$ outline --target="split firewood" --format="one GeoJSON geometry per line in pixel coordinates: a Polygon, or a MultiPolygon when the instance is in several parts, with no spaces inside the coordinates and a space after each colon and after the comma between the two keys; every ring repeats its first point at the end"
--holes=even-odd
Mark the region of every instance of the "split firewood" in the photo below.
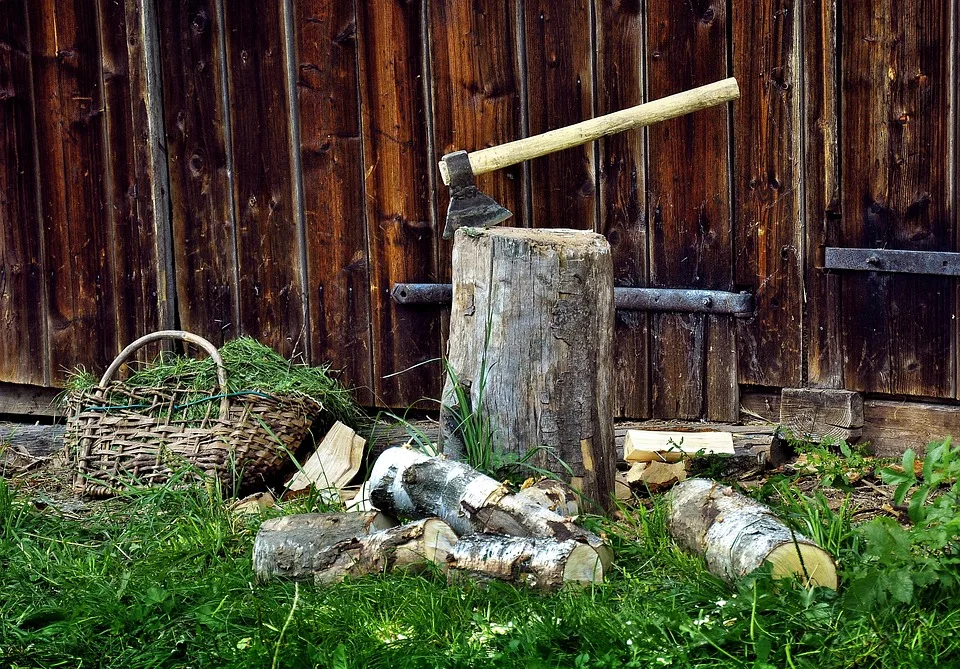
{"type": "Polygon", "coordinates": [[[255,540],[253,551],[253,568],[259,580],[265,581],[274,576],[282,576],[296,579],[311,578],[318,572],[328,568],[329,559],[324,552],[330,546],[352,541],[393,526],[396,522],[384,514],[373,511],[365,513],[346,513],[302,514],[270,519],[262,523],[255,540]]]}
{"type": "Polygon", "coordinates": [[[624,442],[624,459],[633,462],[674,462],[701,453],[705,455],[725,454],[734,455],[734,448],[732,434],[728,432],[678,432],[651,430],[627,430],[624,442]]]}
{"type": "Polygon", "coordinates": [[[615,496],[617,500],[626,501],[633,499],[633,491],[631,486],[626,480],[626,472],[617,472],[615,479],[615,496]]]}
{"type": "Polygon", "coordinates": [[[603,581],[604,565],[597,551],[590,546],[573,540],[560,541],[550,538],[535,538],[488,534],[475,534],[459,539],[447,558],[448,576],[452,582],[460,578],[504,581],[524,584],[546,590],[556,589],[567,583],[585,584],[603,581]]]}
{"type": "Polygon", "coordinates": [[[336,422],[322,440],[313,454],[306,460],[301,469],[286,484],[286,498],[306,493],[311,489],[323,491],[339,491],[346,486],[359,470],[362,462],[365,440],[357,435],[352,429],[340,422],[336,422]]]}
{"type": "Polygon", "coordinates": [[[650,464],[647,462],[633,462],[629,470],[624,473],[623,479],[626,484],[633,485],[643,482],[643,474],[650,464]]]}
{"type": "Polygon", "coordinates": [[[253,515],[260,513],[262,511],[275,506],[276,502],[273,496],[270,492],[258,492],[247,496],[234,502],[229,508],[231,512],[242,515],[246,514],[253,515]]]}
{"type": "Polygon", "coordinates": [[[774,577],[796,576],[810,586],[824,586],[836,589],[838,584],[835,562],[828,553],[809,539],[791,530],[767,506],[737,493],[732,488],[704,479],[690,479],[676,485],[668,495],[669,509],[667,519],[667,530],[683,548],[704,556],[707,568],[710,572],[730,582],[748,574],[767,562],[771,563],[774,577]]]}
{"type": "Polygon", "coordinates": [[[420,518],[436,516],[448,523],[459,536],[481,533],[497,533],[525,537],[551,537],[563,541],[571,539],[590,546],[600,554],[605,569],[612,559],[612,551],[600,538],[575,524],[572,520],[546,508],[528,496],[510,494],[502,484],[463,463],[440,457],[431,458],[408,449],[392,448],[384,452],[375,462],[370,478],[371,499],[376,508],[397,517],[420,518]]]}
{"type": "Polygon", "coordinates": [[[566,483],[552,478],[542,477],[536,480],[528,478],[515,495],[526,497],[551,510],[563,516],[574,517],[579,514],[579,505],[576,493],[566,483]]]}
{"type": "Polygon", "coordinates": [[[686,470],[683,462],[668,463],[655,461],[648,464],[639,475],[640,482],[651,492],[658,492],[664,490],[677,483],[686,479],[686,470]]]}

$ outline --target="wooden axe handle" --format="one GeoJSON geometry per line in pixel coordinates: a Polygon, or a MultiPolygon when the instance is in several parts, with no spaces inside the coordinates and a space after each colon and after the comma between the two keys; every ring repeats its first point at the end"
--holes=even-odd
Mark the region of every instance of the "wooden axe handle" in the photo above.
{"type": "MultiPolygon", "coordinates": [[[[728,102],[740,98],[740,92],[736,79],[732,77],[643,104],[533,136],[469,153],[468,157],[474,175],[490,172],[521,162],[586,143],[608,135],[631,129],[642,127],[728,102]]],[[[449,185],[449,173],[445,162],[441,159],[439,167],[444,184],[449,185]]]]}

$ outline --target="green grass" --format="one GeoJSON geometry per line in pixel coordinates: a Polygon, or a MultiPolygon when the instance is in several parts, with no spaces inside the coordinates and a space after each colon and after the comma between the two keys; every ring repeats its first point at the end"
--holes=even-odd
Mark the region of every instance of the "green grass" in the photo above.
{"type": "MultiPolygon", "coordinates": [[[[241,337],[227,342],[219,349],[227,374],[227,393],[256,391],[280,395],[304,396],[317,401],[325,408],[324,417],[328,423],[338,420],[357,429],[367,423],[349,391],[337,381],[328,366],[313,367],[288,361],[272,349],[249,337],[241,337]]],[[[209,407],[202,401],[218,390],[216,366],[211,358],[163,353],[150,363],[136,368],[126,381],[127,386],[149,388],[184,388],[189,392],[181,399],[187,403],[182,410],[183,418],[203,419],[209,407]]],[[[99,378],[79,368],[69,376],[64,401],[70,395],[91,389],[99,382],[99,378]]],[[[126,405],[126,400],[121,397],[113,401],[126,405]]]]}
{"type": "MultiPolygon", "coordinates": [[[[675,548],[665,532],[660,500],[651,508],[624,509],[621,521],[588,519],[611,539],[617,552],[617,570],[604,585],[582,590],[570,589],[548,596],[502,584],[448,586],[439,574],[375,576],[324,588],[283,582],[260,585],[254,581],[249,558],[260,517],[233,517],[217,495],[202,488],[164,488],[128,493],[82,521],[59,518],[50,508],[38,510],[0,481],[0,667],[632,667],[927,667],[960,665],[960,609],[955,591],[867,608],[855,606],[845,594],[772,583],[762,572],[730,587],[704,572],[702,561],[675,548]]],[[[869,568],[869,560],[857,558],[858,528],[832,518],[816,501],[794,496],[782,511],[794,519],[815,518],[842,556],[841,571],[869,568]],[[819,515],[806,513],[807,504],[817,508],[819,515]]],[[[312,510],[302,506],[286,512],[312,510]]]]}

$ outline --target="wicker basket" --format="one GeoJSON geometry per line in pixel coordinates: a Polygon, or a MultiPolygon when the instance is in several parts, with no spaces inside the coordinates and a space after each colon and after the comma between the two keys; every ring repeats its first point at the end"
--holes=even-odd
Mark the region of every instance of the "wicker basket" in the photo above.
{"type": "Polygon", "coordinates": [[[219,479],[228,493],[268,480],[281,469],[288,456],[299,445],[311,423],[322,410],[321,404],[303,396],[277,396],[258,392],[228,393],[225,366],[216,348],[205,339],[184,331],[161,331],[144,336],[126,347],[108,368],[97,386],[69,397],[70,413],[65,437],[76,456],[76,489],[89,497],[108,497],[124,486],[167,483],[173,472],[186,470],[219,479]],[[197,402],[196,392],[182,387],[142,388],[111,380],[121,365],[141,346],[162,339],[179,339],[202,347],[216,363],[219,389],[197,402]],[[188,404],[204,404],[208,407],[203,418],[184,418],[181,409],[188,404]]]}

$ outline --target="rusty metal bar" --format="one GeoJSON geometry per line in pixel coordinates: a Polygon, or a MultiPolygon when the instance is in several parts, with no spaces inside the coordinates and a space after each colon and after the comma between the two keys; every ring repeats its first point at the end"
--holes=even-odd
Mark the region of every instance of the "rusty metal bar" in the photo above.
{"type": "Polygon", "coordinates": [[[614,300],[616,308],[622,310],[676,312],[718,314],[733,315],[742,317],[752,315],[753,311],[753,296],[749,293],[691,289],[642,288],[614,287],[614,300]]]}
{"type": "Polygon", "coordinates": [[[829,247],[825,249],[824,269],[939,275],[944,276],[960,276],[960,253],[860,248],[841,248],[829,247]]]}
{"type": "MultiPolygon", "coordinates": [[[[687,289],[640,288],[614,287],[614,306],[619,310],[676,312],[721,314],[745,317],[753,314],[753,296],[745,292],[737,293],[722,291],[687,289]]],[[[452,300],[452,284],[427,284],[399,283],[394,285],[392,292],[393,299],[400,305],[449,305],[452,300]]]]}

